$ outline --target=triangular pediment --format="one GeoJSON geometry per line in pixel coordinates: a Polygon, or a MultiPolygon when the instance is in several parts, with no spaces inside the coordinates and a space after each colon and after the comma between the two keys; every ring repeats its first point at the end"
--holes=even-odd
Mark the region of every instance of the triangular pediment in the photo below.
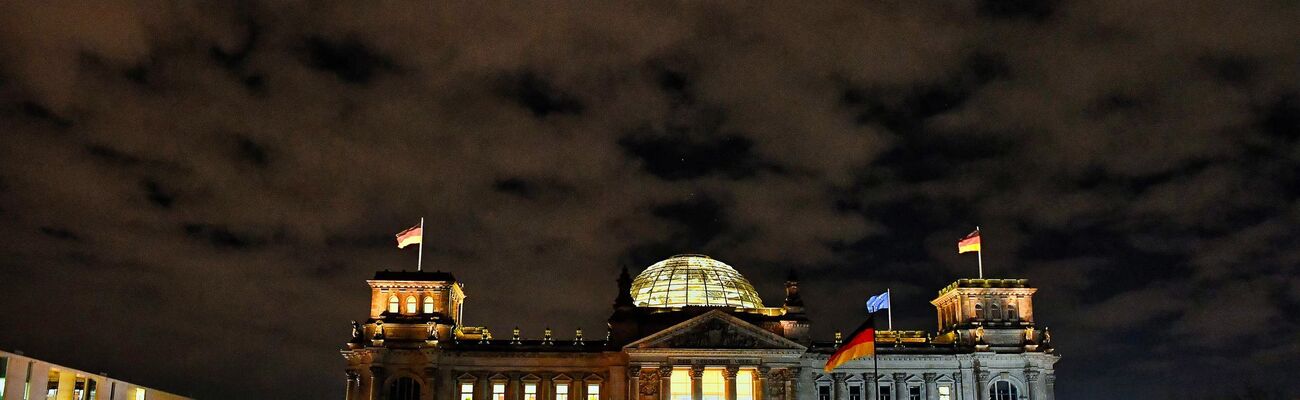
{"type": "Polygon", "coordinates": [[[768,331],[720,310],[714,310],[695,317],[629,344],[624,348],[710,349],[787,349],[804,351],[806,347],[777,334],[768,331]]]}

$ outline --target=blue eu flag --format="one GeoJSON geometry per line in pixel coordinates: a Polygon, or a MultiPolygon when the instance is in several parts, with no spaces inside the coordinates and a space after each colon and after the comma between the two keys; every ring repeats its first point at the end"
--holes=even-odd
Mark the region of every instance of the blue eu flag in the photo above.
{"type": "Polygon", "coordinates": [[[866,306],[869,313],[874,313],[881,310],[890,308],[890,295],[889,291],[887,291],[879,295],[873,296],[866,302],[866,306]]]}

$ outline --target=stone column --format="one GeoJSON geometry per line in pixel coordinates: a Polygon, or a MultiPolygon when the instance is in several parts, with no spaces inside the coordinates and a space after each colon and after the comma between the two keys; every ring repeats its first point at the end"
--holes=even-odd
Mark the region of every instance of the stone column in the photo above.
{"type": "Polygon", "coordinates": [[[658,395],[659,400],[671,400],[671,378],[673,367],[671,366],[662,366],[658,368],[659,378],[659,383],[660,385],[658,395]]]}
{"type": "MultiPolygon", "coordinates": [[[[641,367],[638,365],[630,365],[627,369],[628,390],[625,391],[625,400],[639,400],[640,381],[641,367]]],[[[549,399],[549,397],[542,397],[541,400],[549,399]]]]}
{"type": "Polygon", "coordinates": [[[783,395],[781,400],[796,400],[798,397],[795,392],[796,388],[794,384],[794,380],[797,379],[797,373],[792,369],[787,368],[782,376],[782,381],[776,384],[782,385],[783,389],[783,395]]]}
{"type": "Polygon", "coordinates": [[[989,372],[982,370],[976,370],[976,380],[975,385],[977,398],[983,400],[989,400],[987,385],[987,382],[989,378],[989,372]]]}
{"type": "Polygon", "coordinates": [[[1042,400],[1055,400],[1054,391],[1055,377],[1054,373],[1047,373],[1044,378],[1045,388],[1045,395],[1042,400]]]}
{"type": "Polygon", "coordinates": [[[952,373],[952,377],[954,381],[953,395],[955,400],[965,400],[963,393],[965,393],[963,386],[963,373],[961,371],[952,373]]]}
{"type": "Polygon", "coordinates": [[[692,365],[690,368],[691,390],[693,400],[703,400],[702,378],[704,371],[704,365],[692,365]]]}
{"type": "Polygon", "coordinates": [[[753,376],[753,400],[766,400],[766,387],[768,375],[770,372],[770,368],[766,366],[759,366],[753,376]]]}
{"type": "Polygon", "coordinates": [[[1026,393],[1027,391],[1028,400],[1037,400],[1042,397],[1040,393],[1041,391],[1039,380],[1039,372],[1031,369],[1025,368],[1024,373],[1027,384],[1026,393]]]}
{"type": "Polygon", "coordinates": [[[429,367],[424,369],[423,379],[422,380],[424,384],[421,390],[421,399],[432,399],[436,398],[438,377],[438,372],[437,368],[429,367]]]}
{"type": "Polygon", "coordinates": [[[345,372],[346,378],[346,389],[345,400],[360,400],[360,386],[359,375],[356,370],[349,369],[345,372]]]}
{"type": "MultiPolygon", "coordinates": [[[[608,374],[608,378],[602,390],[605,394],[608,400],[631,400],[626,397],[627,389],[627,384],[629,376],[626,367],[619,365],[609,366],[608,374]]],[[[546,400],[539,397],[539,400],[546,400]]]]}
{"type": "Polygon", "coordinates": [[[893,400],[904,400],[908,399],[906,379],[907,375],[906,373],[897,372],[892,375],[894,382],[894,389],[893,400]]]}
{"type": "Polygon", "coordinates": [[[937,373],[923,373],[923,378],[925,382],[923,388],[924,388],[923,397],[928,400],[938,400],[937,385],[937,373]]]}
{"type": "Polygon", "coordinates": [[[865,387],[864,393],[865,399],[872,400],[878,400],[878,393],[877,395],[878,385],[876,375],[870,372],[868,373],[862,373],[865,387]]]}
{"type": "Polygon", "coordinates": [[[845,373],[836,372],[831,374],[832,382],[831,395],[833,400],[848,400],[845,391],[845,382],[846,378],[845,373]]]}
{"type": "Polygon", "coordinates": [[[736,400],[737,390],[737,385],[736,378],[739,367],[732,365],[730,366],[726,366],[723,372],[724,382],[724,400],[736,400]]]}
{"type": "Polygon", "coordinates": [[[371,400],[381,400],[386,399],[386,394],[384,390],[383,385],[387,377],[387,373],[383,367],[375,366],[370,366],[370,381],[368,387],[368,395],[364,399],[371,400]]]}

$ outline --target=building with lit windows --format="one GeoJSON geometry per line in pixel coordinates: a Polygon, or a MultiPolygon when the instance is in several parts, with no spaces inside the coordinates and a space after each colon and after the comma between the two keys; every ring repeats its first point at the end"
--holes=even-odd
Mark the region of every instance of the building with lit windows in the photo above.
{"type": "Polygon", "coordinates": [[[108,377],[102,374],[94,374],[31,358],[19,353],[0,351],[0,400],[190,400],[188,398],[108,377]]]}
{"type": "Polygon", "coordinates": [[[851,361],[827,375],[822,368],[841,340],[813,340],[797,280],[793,275],[785,282],[786,297],[780,307],[767,307],[749,282],[733,267],[703,255],[678,255],[651,265],[634,278],[624,268],[606,330],[589,339],[580,330],[561,339],[547,329],[540,338],[522,338],[518,329],[496,335],[487,328],[463,325],[464,284],[447,272],[381,271],[368,281],[372,293],[369,317],[363,322],[353,322],[352,338],[341,353],[346,360],[346,400],[1022,400],[1053,400],[1056,356],[1053,352],[1049,332],[1034,324],[1032,297],[1036,290],[1024,279],[961,279],[939,291],[933,302],[938,316],[936,331],[876,331],[877,356],[851,361]]]}

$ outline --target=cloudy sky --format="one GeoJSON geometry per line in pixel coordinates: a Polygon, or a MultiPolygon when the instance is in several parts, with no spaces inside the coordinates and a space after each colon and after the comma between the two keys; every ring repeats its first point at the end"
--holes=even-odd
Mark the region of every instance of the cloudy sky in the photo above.
{"type": "Polygon", "coordinates": [[[348,320],[365,318],[368,293],[364,282],[376,269],[414,269],[415,251],[394,249],[392,235],[426,217],[426,266],[455,273],[467,285],[467,323],[534,336],[545,326],[603,332],[620,266],[636,271],[672,254],[698,251],[729,262],[754,282],[769,305],[779,304],[785,270],[798,270],[818,337],[858,325],[865,297],[892,287],[899,328],[934,329],[933,294],[948,282],[977,274],[974,256],[954,254],[954,242],[978,224],[984,228],[987,276],[1029,278],[1037,287],[1038,323],[1051,328],[1061,355],[1057,391],[1061,399],[1170,397],[1243,391],[1246,386],[1300,392],[1293,379],[1300,360],[1300,11],[1296,1],[860,1],[817,5],[723,2],[422,4],[325,1],[205,2],[73,0],[0,3],[0,316],[0,348],[207,399],[321,399],[341,396],[348,320]]]}

